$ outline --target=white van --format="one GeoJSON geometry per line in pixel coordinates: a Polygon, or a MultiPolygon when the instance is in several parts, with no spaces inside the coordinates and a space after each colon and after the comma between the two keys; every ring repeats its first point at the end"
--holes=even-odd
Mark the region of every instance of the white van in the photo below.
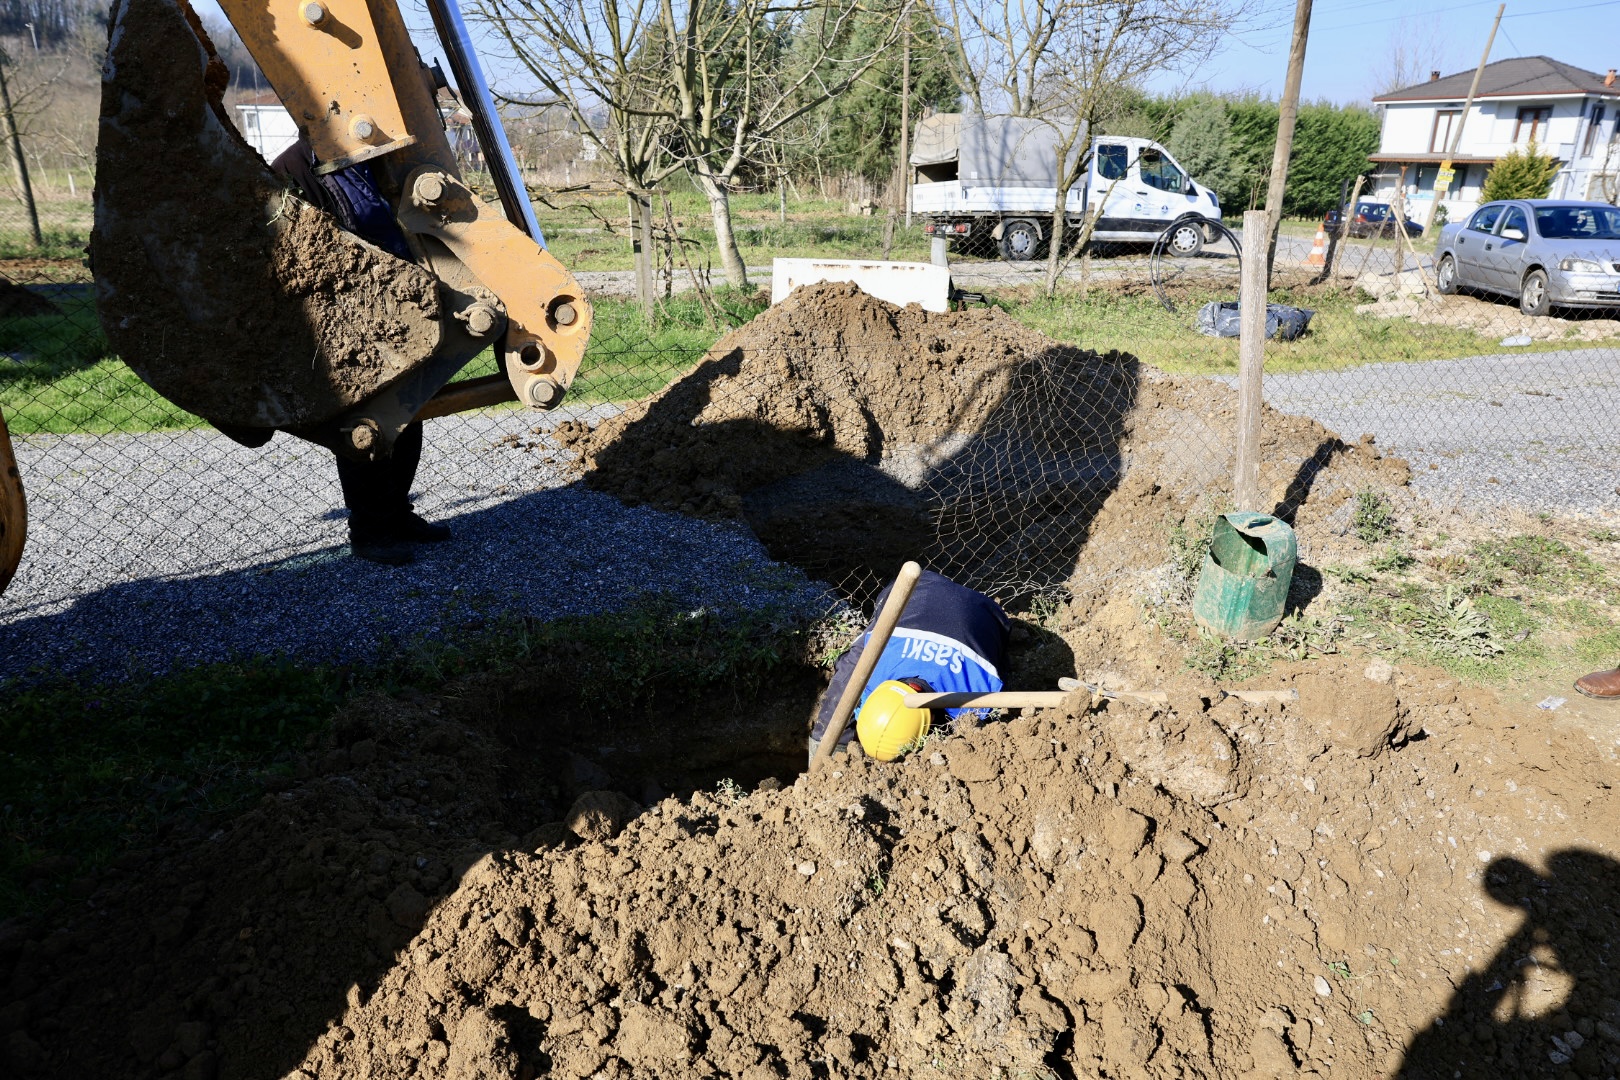
{"type": "MultiPolygon", "coordinates": [[[[914,170],[911,211],[926,218],[925,231],[959,243],[990,236],[1008,261],[1036,259],[1049,238],[1052,210],[1057,196],[1055,170],[1060,120],[945,112],[919,122],[910,161],[914,170]]],[[[1218,198],[1211,189],[1197,184],[1162,146],[1148,139],[1105,136],[1091,140],[1084,183],[1068,190],[1065,200],[1067,228],[1077,231],[1089,206],[1102,206],[1093,235],[1094,241],[1151,243],[1169,229],[1169,250],[1183,256],[1197,255],[1211,235],[1206,224],[1221,219],[1218,198]]]]}

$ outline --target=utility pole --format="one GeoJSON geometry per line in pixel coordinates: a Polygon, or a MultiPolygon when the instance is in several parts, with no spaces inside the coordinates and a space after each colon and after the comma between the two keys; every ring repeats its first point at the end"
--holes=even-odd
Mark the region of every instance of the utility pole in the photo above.
{"type": "Polygon", "coordinates": [[[909,229],[911,225],[911,194],[912,172],[909,162],[909,109],[910,87],[910,30],[908,22],[906,27],[902,61],[902,93],[900,161],[904,176],[903,191],[905,210],[905,225],[909,229]]]}
{"type": "Polygon", "coordinates": [[[1424,236],[1428,235],[1434,221],[1443,191],[1448,190],[1453,176],[1452,161],[1459,147],[1461,134],[1474,101],[1484,68],[1487,64],[1496,33],[1505,10],[1504,2],[1499,7],[1478,66],[1475,71],[1468,95],[1446,151],[1446,155],[1436,176],[1433,195],[1424,224],[1424,236]]]}
{"type": "Polygon", "coordinates": [[[42,246],[43,240],[36,206],[5,75],[4,65],[10,58],[0,49],[0,123],[9,142],[15,180],[21,193],[29,219],[32,243],[36,247],[42,246]]]}
{"type": "MultiPolygon", "coordinates": [[[[1298,110],[1298,103],[1313,0],[1297,0],[1296,12],[1284,91],[1280,104],[1278,130],[1269,182],[1266,206],[1268,234],[1265,238],[1266,262],[1266,279],[1269,285],[1281,216],[1288,168],[1298,110]]],[[[1258,239],[1244,235],[1245,248],[1256,253],[1260,250],[1258,239]]]]}

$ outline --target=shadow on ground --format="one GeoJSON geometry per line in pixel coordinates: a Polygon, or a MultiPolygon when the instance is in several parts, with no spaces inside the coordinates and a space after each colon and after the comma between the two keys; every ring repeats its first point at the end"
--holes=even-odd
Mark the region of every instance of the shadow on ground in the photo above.
{"type": "Polygon", "coordinates": [[[1405,1080],[1447,1080],[1459,1076],[1607,1076],[1614,1070],[1602,1051],[1620,1037],[1620,974],[1615,967],[1614,944],[1620,935],[1620,917],[1612,902],[1620,892],[1620,863],[1596,852],[1570,848],[1550,855],[1544,874],[1511,857],[1490,862],[1483,879],[1490,898],[1523,914],[1519,929],[1504,942],[1485,971],[1468,976],[1457,989],[1443,1016],[1413,1038],[1398,1075],[1405,1080]]]}

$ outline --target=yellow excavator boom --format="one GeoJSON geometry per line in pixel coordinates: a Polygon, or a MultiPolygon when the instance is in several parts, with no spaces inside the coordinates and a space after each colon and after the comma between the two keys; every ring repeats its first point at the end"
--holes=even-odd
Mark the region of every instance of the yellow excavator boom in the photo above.
{"type": "MultiPolygon", "coordinates": [[[[295,120],[320,176],[360,181],[387,204],[409,250],[378,247],[299,195],[240,135],[222,103],[230,77],[188,0],[113,0],[103,78],[91,260],[101,323],[114,352],[159,393],[245,444],[260,445],[280,429],[360,460],[388,455],[400,431],[418,419],[514,399],[537,410],[556,407],[575,378],[589,336],[593,313],[574,278],[548,253],[455,0],[426,0],[464,107],[470,111],[499,207],[485,202],[458,168],[439,101],[450,80],[422,62],[394,0],[221,0],[221,7],[295,120]],[[498,374],[453,382],[460,370],[488,349],[497,359],[498,374]]],[[[0,590],[20,563],[27,510],[11,444],[0,418],[0,590]]]]}

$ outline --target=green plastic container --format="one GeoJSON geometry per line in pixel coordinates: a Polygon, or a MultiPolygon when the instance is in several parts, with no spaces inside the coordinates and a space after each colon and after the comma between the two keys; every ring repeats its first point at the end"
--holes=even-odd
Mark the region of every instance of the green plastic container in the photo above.
{"type": "Polygon", "coordinates": [[[1297,538],[1290,526],[1271,515],[1239,512],[1217,518],[1210,546],[1202,567],[1192,603],[1195,622],[1206,631],[1236,641],[1253,641],[1268,636],[1283,617],[1297,554],[1297,538]]]}

